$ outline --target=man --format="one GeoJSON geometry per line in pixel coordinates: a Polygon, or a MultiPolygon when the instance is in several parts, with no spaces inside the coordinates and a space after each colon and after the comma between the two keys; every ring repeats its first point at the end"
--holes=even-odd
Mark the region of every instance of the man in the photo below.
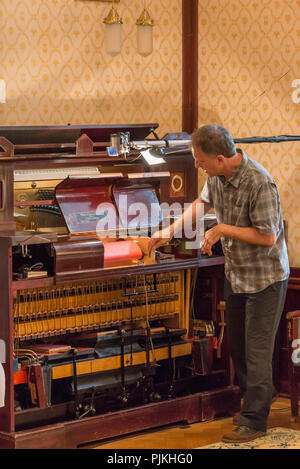
{"type": "Polygon", "coordinates": [[[237,378],[243,397],[243,402],[235,430],[223,437],[224,442],[238,443],[252,440],[265,434],[267,426],[267,420],[274,391],[272,376],[272,359],[275,337],[284,305],[289,273],[289,268],[279,196],[274,180],[262,166],[249,158],[241,150],[237,149],[228,130],[218,125],[206,125],[195,131],[191,137],[193,154],[196,168],[200,168],[207,174],[208,178],[200,195],[170,228],[170,233],[165,229],[155,234],[149,241],[149,250],[154,249],[170,241],[181,225],[195,220],[198,204],[204,203],[204,212],[214,207],[218,224],[205,233],[202,252],[211,256],[213,245],[221,239],[225,260],[225,288],[227,335],[231,354],[237,378]]]}

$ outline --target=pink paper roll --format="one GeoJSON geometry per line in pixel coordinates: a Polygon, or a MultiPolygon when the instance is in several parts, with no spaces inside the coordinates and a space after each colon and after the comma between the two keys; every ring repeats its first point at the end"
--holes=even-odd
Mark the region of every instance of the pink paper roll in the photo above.
{"type": "Polygon", "coordinates": [[[114,242],[110,242],[104,243],[104,264],[113,262],[115,263],[119,261],[120,262],[128,260],[137,260],[142,258],[143,256],[142,250],[140,248],[134,241],[118,241],[114,242]]]}

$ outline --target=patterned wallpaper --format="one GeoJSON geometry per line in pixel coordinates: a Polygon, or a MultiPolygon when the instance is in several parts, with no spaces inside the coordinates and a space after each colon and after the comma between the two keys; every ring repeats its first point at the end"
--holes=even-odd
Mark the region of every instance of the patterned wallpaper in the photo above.
{"type": "MultiPolygon", "coordinates": [[[[30,125],[95,124],[157,122],[159,136],[181,129],[181,67],[181,0],[120,0],[116,7],[123,20],[123,45],[121,54],[111,58],[104,50],[104,19],[112,5],[92,0],[2,0],[0,14],[0,79],[5,79],[7,92],[6,104],[0,104],[0,125],[30,125]],[[138,55],[136,49],[136,20],[145,5],[155,22],[153,54],[145,58],[138,55]]],[[[299,134],[299,105],[292,101],[292,81],[300,77],[299,64],[299,32],[300,0],[199,0],[199,124],[217,122],[227,126],[235,137],[299,134]]],[[[299,144],[295,143],[244,145],[250,157],[260,162],[271,172],[279,186],[284,216],[288,223],[289,250],[291,265],[300,266],[299,191],[299,144]]],[[[200,186],[203,182],[203,176],[199,174],[200,186]]]]}
{"type": "MultiPolygon", "coordinates": [[[[199,0],[199,126],[205,123],[216,122],[228,128],[234,137],[271,136],[282,135],[300,135],[300,103],[294,103],[292,82],[296,79],[300,79],[300,53],[299,44],[300,22],[300,0],[199,0]]],[[[284,218],[288,223],[288,245],[290,264],[300,268],[300,143],[277,143],[239,145],[251,157],[266,167],[278,184],[284,218]]],[[[200,184],[203,184],[203,176],[199,174],[200,184]]]]}
{"type": "Polygon", "coordinates": [[[160,124],[159,133],[161,137],[169,131],[181,129],[181,0],[122,0],[114,6],[122,18],[123,45],[121,54],[114,57],[109,56],[104,50],[104,20],[113,4],[89,0],[2,0],[3,7],[0,11],[0,79],[5,79],[7,91],[7,103],[0,105],[0,125],[11,125],[104,124],[155,122],[160,124]],[[154,21],[154,53],[144,58],[136,52],[136,22],[145,5],[154,21]]]}

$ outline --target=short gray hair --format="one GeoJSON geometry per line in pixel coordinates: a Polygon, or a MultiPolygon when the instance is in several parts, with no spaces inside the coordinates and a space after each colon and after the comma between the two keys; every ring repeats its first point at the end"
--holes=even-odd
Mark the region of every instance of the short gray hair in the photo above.
{"type": "Polygon", "coordinates": [[[228,158],[236,154],[236,147],[232,137],[228,130],[225,128],[216,124],[210,125],[205,125],[194,131],[191,136],[192,145],[200,148],[206,154],[214,157],[220,154],[228,158]]]}

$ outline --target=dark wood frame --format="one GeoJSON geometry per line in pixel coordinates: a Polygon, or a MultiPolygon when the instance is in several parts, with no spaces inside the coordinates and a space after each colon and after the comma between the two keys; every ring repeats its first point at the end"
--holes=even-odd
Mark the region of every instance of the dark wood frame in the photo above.
{"type": "Polygon", "coordinates": [[[198,124],[198,0],[182,0],[182,130],[186,132],[191,133],[197,128],[198,124]]]}
{"type": "MultiPolygon", "coordinates": [[[[298,388],[298,384],[300,373],[300,364],[294,364],[292,360],[292,355],[294,350],[292,346],[294,338],[299,339],[298,334],[298,326],[300,319],[300,310],[295,310],[297,311],[292,311],[286,314],[286,318],[288,322],[288,340],[289,344],[288,349],[289,353],[288,360],[288,372],[291,407],[292,421],[298,421],[299,415],[298,397],[299,395],[298,388]]],[[[294,284],[300,291],[300,278],[298,278],[298,282],[294,284]]]]}
{"type": "Polygon", "coordinates": [[[82,445],[121,436],[143,430],[148,430],[159,426],[183,422],[192,423],[214,419],[215,414],[232,413],[236,412],[240,405],[240,396],[238,387],[229,386],[218,390],[193,394],[162,402],[119,411],[75,421],[69,421],[18,432],[6,433],[0,432],[0,449],[75,449],[82,445]]]}

